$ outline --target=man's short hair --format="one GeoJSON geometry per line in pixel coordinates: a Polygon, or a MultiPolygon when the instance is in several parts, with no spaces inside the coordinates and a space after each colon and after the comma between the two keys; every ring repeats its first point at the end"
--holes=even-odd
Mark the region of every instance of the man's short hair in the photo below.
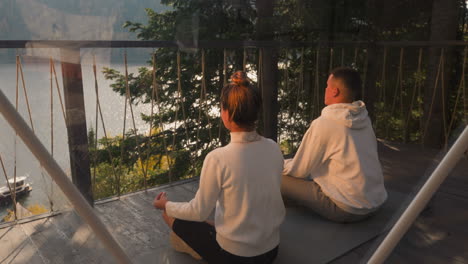
{"type": "Polygon", "coordinates": [[[347,67],[339,67],[334,69],[333,69],[331,73],[335,79],[337,79],[341,80],[346,88],[349,91],[349,95],[353,98],[348,98],[353,101],[360,100],[362,100],[362,82],[359,73],[355,70],[351,68],[347,67]]]}

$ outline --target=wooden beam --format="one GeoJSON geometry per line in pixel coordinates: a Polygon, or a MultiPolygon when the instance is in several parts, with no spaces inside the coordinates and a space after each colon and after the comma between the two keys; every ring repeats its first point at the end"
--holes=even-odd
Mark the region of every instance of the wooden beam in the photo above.
{"type": "Polygon", "coordinates": [[[83,91],[82,75],[79,49],[61,49],[61,61],[66,112],[66,123],[68,135],[71,175],[72,173],[72,181],[90,204],[92,207],[93,201],[90,167],[90,161],[88,147],[86,119],[83,91]]]}
{"type": "MultiPolygon", "coordinates": [[[[261,80],[261,85],[263,104],[263,136],[271,139],[277,142],[278,122],[278,114],[279,110],[278,99],[278,52],[276,47],[261,47],[262,57],[261,62],[261,75],[257,77],[261,80]]],[[[256,5],[258,18],[257,27],[257,39],[261,42],[265,42],[272,41],[274,34],[273,26],[274,16],[274,0],[257,0],[256,5]]]]}
{"type": "MultiPolygon", "coordinates": [[[[365,47],[369,45],[396,47],[437,47],[460,46],[468,46],[468,41],[458,41],[454,40],[450,41],[380,41],[376,42],[366,41],[292,41],[260,40],[200,40],[195,46],[186,46],[189,48],[211,48],[215,49],[230,48],[260,48],[264,47],[277,48],[297,48],[322,46],[325,44],[337,47],[354,47],[358,46],[365,47]]],[[[89,48],[151,48],[166,47],[179,48],[177,41],[168,41],[158,40],[152,41],[130,40],[129,41],[123,40],[80,41],[64,40],[0,40],[0,49],[4,48],[8,49],[19,48],[66,48],[70,49],[89,48]]]]}
{"type": "Polygon", "coordinates": [[[262,48],[262,75],[260,76],[262,84],[263,114],[263,136],[271,139],[277,142],[278,130],[278,114],[279,110],[278,97],[278,65],[277,67],[278,59],[278,54],[276,48],[262,48]]]}
{"type": "MultiPolygon", "coordinates": [[[[424,95],[423,101],[424,103],[424,116],[423,114],[424,126],[423,137],[422,142],[424,146],[436,148],[446,146],[448,137],[446,129],[449,116],[446,107],[449,102],[449,89],[451,82],[454,56],[453,52],[453,48],[440,48],[430,47],[428,54],[424,95]]],[[[457,37],[459,8],[458,1],[452,0],[434,0],[432,3],[431,30],[430,41],[454,41],[457,37]]]]}

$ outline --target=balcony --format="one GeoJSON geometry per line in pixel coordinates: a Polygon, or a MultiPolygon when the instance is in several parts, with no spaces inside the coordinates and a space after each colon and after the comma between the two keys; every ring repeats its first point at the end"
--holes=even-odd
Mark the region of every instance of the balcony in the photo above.
{"type": "MultiPolygon", "coordinates": [[[[419,146],[399,144],[379,141],[379,152],[384,169],[386,184],[390,194],[389,201],[382,211],[370,219],[360,223],[350,224],[337,224],[326,221],[294,204],[287,204],[287,217],[282,226],[282,239],[279,256],[275,263],[358,263],[367,259],[414,195],[414,188],[422,184],[428,169],[440,158],[437,151],[420,152],[419,146]]],[[[198,179],[194,178],[165,185],[96,202],[95,211],[127,253],[134,263],[199,263],[185,254],[177,252],[170,247],[168,237],[169,229],[163,222],[160,211],[153,208],[152,201],[159,192],[166,191],[171,199],[178,201],[189,201],[194,195],[198,187],[198,179]]],[[[0,249],[1,263],[113,263],[112,257],[105,249],[87,225],[81,219],[71,207],[51,216],[45,216],[20,220],[18,224],[6,223],[0,226],[0,249]]],[[[466,174],[468,163],[461,161],[434,197],[429,206],[417,220],[388,259],[388,263],[408,263],[412,262],[429,263],[468,263],[468,256],[465,248],[468,229],[465,224],[468,219],[468,214],[465,209],[468,205],[468,181],[466,174]]]]}
{"type": "MultiPolygon", "coordinates": [[[[307,117],[313,118],[320,114],[323,76],[333,66],[356,64],[366,79],[365,95],[376,103],[374,111],[381,123],[375,124],[379,142],[379,150],[390,198],[385,208],[372,218],[361,223],[343,225],[330,223],[294,204],[287,204],[287,216],[282,228],[282,242],[277,263],[355,263],[367,259],[398,218],[432,171],[444,152],[419,145],[428,129],[421,117],[412,113],[431,101],[424,101],[416,76],[422,72],[420,63],[421,54],[430,48],[431,43],[377,43],[376,56],[389,64],[381,64],[381,72],[370,73],[368,66],[370,50],[368,43],[335,43],[333,47],[322,47],[315,43],[231,42],[199,43],[205,49],[213,49],[219,51],[219,65],[226,65],[229,60],[226,50],[252,55],[243,57],[244,67],[248,64],[254,72],[260,73],[260,49],[274,47],[282,50],[279,66],[281,75],[277,102],[280,106],[277,123],[263,125],[263,132],[269,133],[277,129],[280,143],[285,142],[290,152],[294,151],[308,122],[297,118],[296,112],[307,112],[307,117]],[[327,65],[320,65],[319,54],[328,54],[327,65]],[[308,51],[309,57],[302,66],[299,58],[308,51]],[[400,74],[404,69],[410,73],[408,80],[400,74]],[[393,62],[389,58],[390,49],[393,54],[393,62]],[[411,62],[405,62],[403,58],[411,58],[411,62]]],[[[170,171],[165,171],[166,183],[148,184],[139,178],[139,191],[127,193],[119,182],[107,187],[113,189],[112,196],[94,201],[94,210],[135,263],[197,263],[187,256],[171,249],[168,242],[168,230],[161,220],[160,213],[152,207],[152,200],[159,191],[166,191],[175,201],[189,201],[197,190],[196,169],[189,168],[184,174],[172,179],[170,171]]],[[[63,198],[53,200],[56,209],[48,214],[25,218],[0,225],[0,263],[112,263],[113,259],[87,225],[63,198]]],[[[468,219],[466,211],[468,183],[466,157],[460,163],[441,187],[429,206],[418,219],[388,260],[392,263],[423,262],[438,263],[468,263],[468,256],[464,249],[468,243],[465,238],[468,231],[464,224],[468,219]]],[[[199,142],[194,140],[200,130],[220,131],[213,114],[203,123],[197,118],[199,111],[188,113],[196,121],[188,132],[180,110],[176,115],[182,123],[157,134],[154,139],[173,141],[161,150],[174,152],[178,149],[191,149],[201,142],[214,147],[224,143],[227,135],[210,136],[199,142]]],[[[134,49],[145,47],[174,49],[173,63],[180,54],[175,42],[74,42],[9,41],[1,43],[0,48],[51,49],[75,50],[75,56],[84,50],[93,48],[134,49]]],[[[466,106],[460,96],[451,95],[450,105],[445,105],[447,112],[460,111],[461,115],[453,115],[448,128],[443,128],[446,148],[466,115],[466,106]]],[[[86,177],[66,164],[64,170],[68,169],[75,183],[88,179],[88,188],[94,188],[91,176],[93,165],[92,160],[88,160],[88,171],[86,177]]],[[[445,45],[455,48],[466,47],[466,42],[438,43],[435,50],[443,55],[445,45]]],[[[69,139],[74,137],[83,139],[84,134],[71,136],[68,129],[69,154],[81,145],[69,139]]],[[[220,68],[214,74],[220,84],[232,69],[220,68]]],[[[108,123],[120,123],[126,119],[121,116],[107,120],[108,123]]],[[[201,162],[204,153],[195,152],[193,159],[201,162]]],[[[98,122],[81,116],[80,122],[86,124],[98,122]]],[[[217,99],[216,91],[208,91],[208,98],[217,99]]],[[[179,95],[173,105],[186,101],[179,95]]],[[[194,101],[190,107],[201,108],[198,101],[194,101]]],[[[460,86],[453,89],[462,94],[461,76],[460,86]]],[[[62,71],[64,87],[67,82],[63,67],[62,71]]],[[[168,119],[167,123],[173,125],[178,119],[168,119]]],[[[275,115],[273,110],[265,115],[271,117],[275,115]]],[[[440,56],[441,65],[445,64],[444,56],[440,56]]],[[[69,127],[62,119],[63,130],[69,127]]],[[[197,94],[201,91],[203,85],[199,84],[197,94]]],[[[81,67],[79,58],[75,64],[81,67]]],[[[191,76],[191,80],[202,81],[191,76]]],[[[439,100],[433,96],[429,100],[439,100]]]]}

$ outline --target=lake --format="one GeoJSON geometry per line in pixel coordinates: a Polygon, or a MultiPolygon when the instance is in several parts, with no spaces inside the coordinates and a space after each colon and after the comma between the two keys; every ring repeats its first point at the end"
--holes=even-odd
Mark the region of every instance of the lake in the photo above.
{"type": "MultiPolygon", "coordinates": [[[[29,175],[28,181],[32,186],[32,192],[19,201],[25,206],[36,204],[40,204],[48,208],[52,200],[55,210],[68,206],[69,202],[63,196],[56,185],[51,183],[50,176],[42,169],[39,163],[24,145],[19,138],[15,140],[15,133],[4,119],[0,116],[0,127],[2,135],[0,141],[0,150],[8,177],[13,178],[15,163],[16,162],[17,176],[29,175]]],[[[110,87],[111,81],[105,80],[101,71],[103,67],[109,67],[124,72],[124,65],[120,63],[111,63],[112,55],[108,48],[95,51],[85,50],[82,54],[82,68],[87,128],[95,127],[95,109],[96,103],[94,80],[92,65],[92,54],[96,54],[98,71],[97,81],[98,81],[101,105],[107,131],[110,136],[121,135],[123,126],[124,102],[125,98],[112,91],[110,87]]],[[[22,61],[25,84],[27,91],[35,133],[47,149],[51,150],[51,142],[50,91],[51,81],[50,66],[47,61],[50,56],[56,58],[55,65],[59,87],[63,97],[63,87],[58,50],[54,49],[35,49],[33,56],[40,59],[22,61]]],[[[70,164],[66,128],[60,105],[57,89],[54,80],[53,87],[53,97],[54,105],[53,110],[54,158],[70,178],[70,164]]],[[[0,71],[1,89],[14,105],[15,104],[16,84],[16,63],[3,63],[0,56],[0,71]]],[[[150,114],[150,107],[145,105],[134,106],[137,129],[141,132],[146,132],[150,128],[140,117],[141,112],[150,114]]],[[[20,77],[19,84],[19,94],[18,111],[29,125],[29,117],[22,85],[20,77]]],[[[138,62],[133,62],[128,67],[129,73],[137,71],[138,66],[147,66],[145,58],[138,62]]],[[[130,112],[127,108],[127,130],[132,128],[130,112]]],[[[8,207],[0,207],[0,219],[4,216],[8,207]]],[[[0,178],[0,185],[4,186],[6,182],[2,172],[0,178]]],[[[103,137],[101,124],[98,130],[98,138],[103,137]]]]}

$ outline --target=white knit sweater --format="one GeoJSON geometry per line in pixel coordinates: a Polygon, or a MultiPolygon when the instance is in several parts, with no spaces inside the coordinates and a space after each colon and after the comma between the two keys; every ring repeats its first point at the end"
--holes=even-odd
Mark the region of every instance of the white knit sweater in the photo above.
{"type": "Polygon", "coordinates": [[[167,214],[172,217],[193,221],[205,221],[215,208],[215,226],[217,233],[217,241],[223,249],[235,255],[249,257],[259,255],[267,252],[278,246],[280,239],[279,228],[285,216],[285,210],[280,191],[283,159],[279,146],[273,141],[260,136],[255,132],[233,132],[231,136],[231,142],[227,146],[219,148],[209,153],[205,158],[201,174],[199,190],[190,202],[168,202],[166,206],[167,214]]]}
{"type": "Polygon", "coordinates": [[[387,193],[384,186],[382,170],[378,157],[376,139],[365,105],[362,101],[357,101],[350,104],[334,104],[324,108],[320,117],[314,120],[306,133],[298,150],[293,159],[285,161],[285,166],[283,174],[301,178],[311,177],[321,188],[323,192],[345,211],[356,214],[366,214],[378,208],[387,198],[387,193]]]}

